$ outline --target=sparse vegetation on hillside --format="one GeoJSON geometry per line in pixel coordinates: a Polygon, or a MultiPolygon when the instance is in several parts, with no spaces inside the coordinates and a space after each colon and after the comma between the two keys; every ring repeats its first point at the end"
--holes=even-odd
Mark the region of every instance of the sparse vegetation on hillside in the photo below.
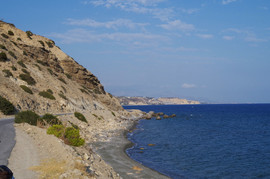
{"type": "Polygon", "coordinates": [[[0,49],[2,49],[7,50],[7,49],[4,45],[0,44],[0,49]]]}
{"type": "Polygon", "coordinates": [[[41,71],[42,71],[41,67],[37,64],[33,64],[41,71]]]}
{"type": "Polygon", "coordinates": [[[7,39],[8,37],[9,39],[9,36],[3,33],[2,32],[1,36],[7,39]]]}
{"type": "Polygon", "coordinates": [[[14,45],[18,47],[17,43],[13,41],[11,41],[14,45]]]}
{"type": "Polygon", "coordinates": [[[11,65],[11,69],[14,71],[17,71],[17,69],[14,65],[12,67],[11,65]]]}
{"type": "Polygon", "coordinates": [[[14,36],[14,34],[10,29],[8,32],[8,35],[14,36]]]}
{"type": "Polygon", "coordinates": [[[12,76],[13,78],[13,74],[9,71],[11,70],[3,69],[5,70],[1,70],[5,73],[5,77],[8,77],[12,76]]]}
{"type": "Polygon", "coordinates": [[[22,72],[24,72],[26,74],[30,74],[30,72],[29,72],[24,68],[23,67],[22,72]]]}
{"type": "Polygon", "coordinates": [[[33,39],[32,38],[31,36],[34,34],[30,31],[26,31],[26,33],[29,39],[33,39]]]}
{"type": "Polygon", "coordinates": [[[64,139],[65,143],[67,143],[69,145],[75,146],[79,146],[84,145],[85,141],[84,139],[80,138],[79,129],[76,129],[72,127],[67,127],[69,128],[66,128],[64,135],[65,141],[64,139]]]}
{"type": "Polygon", "coordinates": [[[63,86],[61,86],[65,93],[67,92],[66,88],[63,86]]]}
{"type": "Polygon", "coordinates": [[[54,75],[53,71],[49,68],[47,68],[48,72],[52,75],[54,75]]]}
{"type": "Polygon", "coordinates": [[[113,116],[116,116],[114,112],[111,112],[113,116]]]}
{"type": "Polygon", "coordinates": [[[22,39],[21,38],[17,38],[18,41],[22,41],[22,39]]]}
{"type": "Polygon", "coordinates": [[[50,125],[62,125],[62,122],[57,118],[58,117],[51,114],[47,113],[48,114],[43,115],[41,119],[45,122],[50,125]]]}
{"type": "Polygon", "coordinates": [[[50,49],[51,48],[54,46],[54,42],[52,41],[46,41],[46,43],[50,49]]]}
{"type": "Polygon", "coordinates": [[[53,125],[47,129],[47,134],[55,135],[56,137],[61,138],[63,139],[66,144],[74,146],[79,146],[84,145],[85,141],[85,140],[81,138],[79,133],[79,129],[77,129],[73,127],[68,127],[66,128],[62,125],[53,125]]]}
{"type": "Polygon", "coordinates": [[[22,60],[21,60],[17,62],[21,67],[26,68],[27,68],[25,64],[24,64],[22,60]]]}
{"type": "Polygon", "coordinates": [[[28,54],[24,51],[23,50],[23,55],[28,56],[28,54]]]}
{"type": "Polygon", "coordinates": [[[8,61],[6,54],[3,52],[1,52],[0,55],[0,60],[1,62],[5,62],[8,61]]]}
{"type": "Polygon", "coordinates": [[[8,51],[9,55],[10,55],[14,58],[17,59],[16,54],[15,56],[14,52],[10,51],[8,51]]]}
{"type": "Polygon", "coordinates": [[[67,100],[67,97],[62,93],[57,94],[62,98],[66,100],[67,100]]]}
{"type": "Polygon", "coordinates": [[[0,111],[5,115],[10,115],[15,113],[15,108],[13,104],[5,98],[1,96],[0,97],[0,111]]]}
{"type": "Polygon", "coordinates": [[[88,91],[87,91],[84,89],[80,88],[80,91],[83,93],[89,94],[88,91]]]}
{"type": "Polygon", "coordinates": [[[47,63],[40,60],[37,60],[37,64],[38,63],[44,66],[49,66],[47,63]]]}
{"type": "Polygon", "coordinates": [[[16,113],[15,120],[14,122],[17,123],[28,123],[28,124],[36,126],[39,120],[40,123],[41,121],[40,116],[34,112],[32,111],[26,110],[28,111],[22,111],[17,114],[16,113]]]}
{"type": "Polygon", "coordinates": [[[47,92],[53,94],[53,91],[51,89],[47,89],[47,92]]]}
{"type": "Polygon", "coordinates": [[[47,134],[53,135],[59,138],[63,137],[65,131],[65,127],[62,125],[54,125],[50,127],[47,129],[47,134]]]}
{"type": "Polygon", "coordinates": [[[39,40],[38,42],[44,47],[45,45],[43,41],[39,40]]]}
{"type": "Polygon", "coordinates": [[[39,95],[45,98],[52,99],[50,100],[55,100],[55,97],[50,93],[46,91],[43,91],[39,93],[39,95]]]}
{"type": "Polygon", "coordinates": [[[64,83],[67,84],[65,80],[64,79],[60,77],[60,78],[57,79],[64,83]]]}
{"type": "Polygon", "coordinates": [[[20,79],[26,82],[27,82],[28,85],[35,85],[36,83],[36,81],[29,75],[31,74],[20,74],[19,77],[20,79]]]}
{"type": "Polygon", "coordinates": [[[72,79],[72,76],[69,74],[65,73],[65,74],[68,79],[72,79]]]}
{"type": "Polygon", "coordinates": [[[76,118],[82,121],[87,123],[87,121],[84,115],[78,112],[75,112],[74,115],[76,118]]]}
{"type": "Polygon", "coordinates": [[[30,94],[33,94],[32,90],[28,87],[24,85],[20,85],[21,88],[26,92],[30,94]]]}

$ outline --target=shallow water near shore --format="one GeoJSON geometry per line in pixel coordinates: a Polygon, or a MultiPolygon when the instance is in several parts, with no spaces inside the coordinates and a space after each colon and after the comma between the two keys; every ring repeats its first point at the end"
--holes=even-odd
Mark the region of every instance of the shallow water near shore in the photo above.
{"type": "Polygon", "coordinates": [[[128,139],[134,143],[134,146],[126,150],[127,154],[133,159],[148,167],[166,175],[172,178],[270,178],[270,104],[235,104],[233,105],[178,105],[156,106],[125,106],[125,109],[139,109],[146,112],[150,111],[163,112],[169,115],[175,113],[178,117],[170,119],[153,120],[141,120],[137,127],[138,129],[128,134],[128,139]],[[148,144],[155,144],[149,146],[148,144]]]}

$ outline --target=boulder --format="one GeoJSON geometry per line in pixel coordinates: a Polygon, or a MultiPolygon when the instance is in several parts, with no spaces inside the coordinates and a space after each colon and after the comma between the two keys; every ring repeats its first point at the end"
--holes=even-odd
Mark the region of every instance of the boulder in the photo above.
{"type": "Polygon", "coordinates": [[[161,117],[160,116],[156,116],[156,120],[161,120],[161,117]]]}
{"type": "Polygon", "coordinates": [[[166,115],[163,115],[164,120],[165,119],[169,118],[169,116],[165,114],[166,115]]]}

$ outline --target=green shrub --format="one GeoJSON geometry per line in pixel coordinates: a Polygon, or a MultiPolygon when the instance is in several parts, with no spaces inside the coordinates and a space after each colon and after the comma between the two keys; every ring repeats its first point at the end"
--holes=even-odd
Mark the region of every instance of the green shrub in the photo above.
{"type": "Polygon", "coordinates": [[[79,129],[76,129],[72,127],[67,127],[69,128],[66,128],[64,135],[64,136],[66,140],[67,144],[74,146],[79,146],[84,145],[85,141],[84,139],[80,138],[79,129]]]}
{"type": "Polygon", "coordinates": [[[0,49],[8,50],[7,49],[4,45],[2,45],[0,44],[0,49]]]}
{"type": "Polygon", "coordinates": [[[20,85],[21,88],[26,92],[30,94],[33,94],[32,90],[28,87],[24,85],[20,85]]]}
{"type": "Polygon", "coordinates": [[[11,41],[14,45],[18,47],[17,43],[13,41],[11,41]]]}
{"type": "Polygon", "coordinates": [[[112,98],[113,98],[113,95],[110,93],[107,94],[112,98]]]}
{"type": "Polygon", "coordinates": [[[50,127],[47,129],[47,134],[55,135],[55,136],[59,138],[63,136],[64,134],[65,129],[63,125],[54,125],[50,127]]]}
{"type": "Polygon", "coordinates": [[[22,60],[18,61],[17,63],[24,68],[27,68],[25,64],[24,64],[22,60]]]}
{"type": "Polygon", "coordinates": [[[32,38],[31,36],[34,34],[30,31],[26,31],[26,33],[29,39],[33,39],[32,38]]]}
{"type": "Polygon", "coordinates": [[[44,66],[49,66],[48,63],[41,61],[42,60],[37,60],[37,64],[38,63],[44,66]]]}
{"type": "Polygon", "coordinates": [[[14,52],[10,51],[8,51],[9,55],[10,55],[14,58],[17,59],[16,54],[15,56],[14,52]]]}
{"type": "Polygon", "coordinates": [[[14,34],[10,29],[8,32],[8,35],[14,36],[14,34]]]}
{"type": "Polygon", "coordinates": [[[21,38],[17,38],[18,41],[22,41],[22,39],[21,38]]]}
{"type": "Polygon", "coordinates": [[[68,121],[72,126],[73,128],[78,129],[79,129],[79,127],[73,123],[69,121],[68,121]]]}
{"type": "Polygon", "coordinates": [[[3,69],[5,70],[1,70],[5,73],[5,77],[8,77],[12,76],[13,78],[13,74],[9,71],[11,70],[3,69]]]}
{"type": "Polygon", "coordinates": [[[0,111],[5,115],[9,115],[14,114],[15,110],[15,108],[13,104],[5,98],[1,96],[0,97],[0,111]]]}
{"type": "Polygon", "coordinates": [[[37,64],[33,64],[41,71],[42,71],[41,67],[37,64]]]}
{"type": "Polygon", "coordinates": [[[99,91],[101,90],[95,89],[94,88],[94,93],[97,94],[103,94],[99,91]]]}
{"type": "Polygon", "coordinates": [[[50,93],[46,91],[43,91],[39,93],[39,95],[45,98],[52,99],[50,100],[55,100],[55,97],[50,93]]]}
{"type": "Polygon", "coordinates": [[[67,91],[66,88],[63,86],[61,86],[66,94],[67,91]]]}
{"type": "Polygon", "coordinates": [[[82,121],[87,123],[87,121],[84,115],[78,112],[75,112],[74,114],[76,118],[82,121]]]}
{"type": "Polygon", "coordinates": [[[19,77],[20,79],[26,82],[27,82],[28,85],[35,85],[36,83],[36,81],[28,74],[20,74],[19,77]]]}
{"type": "Polygon", "coordinates": [[[45,45],[43,41],[39,40],[38,42],[44,47],[45,45]]]}
{"type": "Polygon", "coordinates": [[[64,94],[60,93],[58,95],[62,98],[66,100],[67,100],[67,98],[64,94]]]}
{"type": "Polygon", "coordinates": [[[30,72],[29,72],[25,69],[23,67],[22,72],[24,72],[26,74],[30,74],[30,72]]]}
{"type": "Polygon", "coordinates": [[[40,121],[41,121],[40,116],[34,112],[32,111],[26,110],[28,111],[22,111],[17,114],[16,113],[15,119],[15,123],[28,123],[28,124],[36,126],[39,120],[40,121]]]}
{"type": "Polygon", "coordinates": [[[49,68],[47,68],[48,72],[52,75],[54,75],[53,71],[49,68]]]}
{"type": "Polygon", "coordinates": [[[116,116],[114,112],[111,112],[113,116],[116,116]]]}
{"type": "Polygon", "coordinates": [[[60,77],[60,78],[57,79],[64,83],[67,84],[65,80],[64,79],[60,77]]]}
{"type": "Polygon", "coordinates": [[[69,74],[65,73],[65,74],[68,79],[72,79],[72,76],[69,74]]]}
{"type": "Polygon", "coordinates": [[[89,94],[88,91],[84,90],[86,89],[81,89],[80,87],[80,91],[83,93],[89,94]]]}
{"type": "Polygon", "coordinates": [[[51,48],[54,46],[54,42],[52,41],[46,41],[46,43],[50,49],[51,48]]]}
{"type": "Polygon", "coordinates": [[[53,94],[53,91],[51,89],[47,89],[47,92],[53,94]]]}
{"type": "Polygon", "coordinates": [[[6,54],[3,52],[1,52],[0,55],[0,60],[1,62],[5,62],[8,61],[6,54]]]}
{"type": "Polygon", "coordinates": [[[13,71],[17,71],[17,69],[14,65],[11,67],[13,71]]]}
{"type": "Polygon", "coordinates": [[[51,114],[46,113],[48,114],[43,115],[41,119],[47,123],[47,124],[52,125],[62,125],[62,122],[57,118],[58,117],[51,114]]]}
{"type": "Polygon", "coordinates": [[[3,33],[0,35],[5,38],[9,38],[9,36],[3,33]]]}
{"type": "Polygon", "coordinates": [[[23,55],[28,56],[28,54],[24,51],[23,50],[23,55]]]}

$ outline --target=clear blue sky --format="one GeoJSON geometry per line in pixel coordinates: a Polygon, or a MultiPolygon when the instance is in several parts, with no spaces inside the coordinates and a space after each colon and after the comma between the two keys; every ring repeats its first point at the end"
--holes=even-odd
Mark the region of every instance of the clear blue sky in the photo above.
{"type": "Polygon", "coordinates": [[[0,19],[14,24],[22,30],[30,30],[34,33],[53,39],[60,48],[97,76],[107,91],[115,95],[161,97],[178,97],[222,103],[241,103],[252,102],[263,103],[270,102],[270,0],[264,0],[75,0],[61,0],[47,1],[29,0],[25,1],[17,0],[1,1],[0,19]]]}

